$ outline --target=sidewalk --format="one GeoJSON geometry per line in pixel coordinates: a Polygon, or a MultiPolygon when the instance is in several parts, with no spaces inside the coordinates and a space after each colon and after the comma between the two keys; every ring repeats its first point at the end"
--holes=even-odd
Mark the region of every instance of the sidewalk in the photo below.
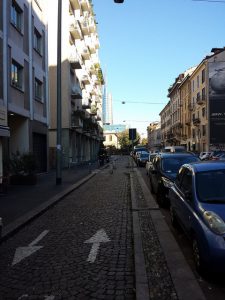
{"type": "MultiPolygon", "coordinates": [[[[31,219],[40,214],[42,215],[29,225],[29,230],[25,229],[18,232],[20,244],[24,238],[22,245],[27,245],[32,239],[26,235],[31,235],[38,236],[41,230],[48,229],[53,253],[49,252],[43,253],[42,260],[36,260],[41,263],[40,269],[54,273],[46,274],[50,281],[41,286],[46,295],[45,284],[51,292],[57,295],[58,287],[62,285],[64,292],[75,293],[70,299],[133,299],[132,278],[132,271],[129,266],[132,262],[131,248],[127,246],[132,240],[129,228],[133,228],[133,262],[135,273],[135,300],[153,300],[204,300],[205,298],[193,274],[170,231],[157,205],[137,168],[133,167],[130,158],[121,156],[116,162],[117,169],[113,170],[112,165],[101,171],[92,166],[93,173],[90,173],[89,166],[67,170],[63,172],[63,182],[61,186],[55,186],[55,173],[40,175],[37,186],[25,188],[17,186],[6,195],[0,197],[0,211],[6,205],[3,220],[8,220],[8,224],[2,232],[6,236],[11,232],[16,230],[31,219]],[[89,231],[93,231],[93,226],[101,229],[103,225],[108,228],[112,242],[107,244],[102,258],[93,267],[86,263],[84,258],[88,255],[83,247],[83,240],[87,240],[89,236],[89,231]],[[70,193],[67,201],[60,201],[58,205],[44,214],[41,213],[70,193]],[[85,282],[88,286],[91,279],[101,288],[87,287],[90,291],[82,287],[85,282]],[[53,265],[58,270],[72,266],[70,270],[55,275],[53,265]],[[58,257],[60,258],[49,268],[44,268],[49,262],[58,257]],[[94,297],[79,298],[80,293],[90,293],[94,297]],[[77,279],[72,281],[71,270],[77,270],[77,279]],[[73,243],[72,251],[68,251],[67,241],[73,243]],[[64,213],[63,226],[60,225],[62,210],[64,213]],[[55,246],[54,242],[61,242],[60,247],[55,246]],[[128,293],[126,298],[121,298],[123,293],[128,293]],[[84,271],[84,283],[80,278],[84,271]],[[70,255],[67,264],[63,261],[70,255]],[[111,277],[115,279],[116,287],[112,281],[111,277]],[[116,222],[117,216],[121,223],[116,222]],[[53,276],[58,277],[52,282],[53,276]],[[110,216],[111,210],[115,215],[110,216]],[[84,229],[88,228],[88,235],[84,229]],[[78,202],[73,201],[80,197],[78,202]],[[102,185],[102,181],[108,184],[102,185]],[[10,213],[10,205],[13,209],[10,213]],[[68,277],[62,278],[62,274],[68,277]],[[98,175],[88,182],[92,177],[98,175]],[[6,216],[8,211],[10,217],[6,216]],[[82,222],[88,220],[86,224],[82,222]],[[15,210],[12,203],[16,206],[15,210]],[[76,212],[76,216],[72,215],[76,212]]],[[[30,282],[30,291],[23,291],[20,281],[22,277],[27,280],[29,267],[33,264],[33,268],[39,272],[35,264],[35,257],[30,256],[30,263],[23,263],[14,269],[10,268],[12,245],[17,244],[17,238],[12,237],[11,241],[2,244],[2,269],[7,268],[8,280],[15,280],[16,275],[24,299],[40,299],[26,296],[26,293],[31,292],[33,284],[39,287],[39,281],[44,275],[38,273],[34,279],[30,273],[30,280],[36,280],[34,283],[30,282]]],[[[8,283],[4,288],[11,294],[8,283]]],[[[61,299],[57,296],[51,296],[54,300],[61,299]]],[[[40,248],[44,245],[46,241],[42,241],[40,248]]],[[[34,241],[27,246],[31,247],[34,241]]]]}
{"type": "Polygon", "coordinates": [[[98,164],[97,162],[89,164],[76,166],[69,169],[62,169],[62,185],[56,185],[56,171],[51,171],[48,173],[39,174],[38,177],[37,184],[29,186],[30,185],[10,185],[6,194],[0,194],[0,217],[2,218],[3,228],[3,234],[10,232],[13,228],[17,228],[20,223],[24,223],[26,219],[34,213],[36,214],[40,205],[42,210],[44,209],[43,205],[47,202],[54,197],[56,197],[60,199],[67,194],[70,189],[73,185],[89,175],[93,176],[96,174],[90,173],[98,168],[98,164]]]}

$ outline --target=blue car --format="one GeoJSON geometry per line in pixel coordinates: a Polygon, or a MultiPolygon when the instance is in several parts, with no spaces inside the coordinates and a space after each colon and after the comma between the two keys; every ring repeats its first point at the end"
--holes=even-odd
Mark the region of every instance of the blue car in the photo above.
{"type": "Polygon", "coordinates": [[[219,161],[210,161],[205,162],[186,164],[181,167],[178,173],[177,178],[174,183],[169,192],[171,221],[174,226],[178,221],[192,241],[192,246],[194,259],[197,270],[201,272],[208,270],[215,272],[225,272],[225,162],[219,161]]]}

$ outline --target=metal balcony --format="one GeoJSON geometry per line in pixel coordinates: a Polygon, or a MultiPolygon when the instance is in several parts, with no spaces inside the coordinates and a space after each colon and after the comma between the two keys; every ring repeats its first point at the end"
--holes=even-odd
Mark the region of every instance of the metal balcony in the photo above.
{"type": "Polygon", "coordinates": [[[74,114],[72,114],[71,117],[71,127],[77,129],[82,129],[83,127],[83,120],[78,116],[74,114]]]}

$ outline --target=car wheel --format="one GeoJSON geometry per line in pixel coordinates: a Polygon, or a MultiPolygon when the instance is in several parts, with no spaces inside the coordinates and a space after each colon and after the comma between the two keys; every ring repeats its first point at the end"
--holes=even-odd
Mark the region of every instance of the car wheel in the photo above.
{"type": "Polygon", "coordinates": [[[170,217],[171,223],[174,228],[177,228],[178,226],[178,224],[176,216],[174,211],[171,205],[170,208],[170,217]]]}
{"type": "Polygon", "coordinates": [[[200,274],[204,273],[205,269],[204,263],[203,263],[201,251],[199,247],[199,244],[196,238],[197,237],[193,237],[192,242],[192,247],[193,255],[195,266],[197,270],[200,274]]]}

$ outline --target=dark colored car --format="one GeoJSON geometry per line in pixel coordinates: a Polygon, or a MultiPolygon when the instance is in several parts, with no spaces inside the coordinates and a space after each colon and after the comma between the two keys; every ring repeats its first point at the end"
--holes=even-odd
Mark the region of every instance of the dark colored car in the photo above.
{"type": "Polygon", "coordinates": [[[149,152],[141,151],[142,152],[138,152],[137,159],[137,166],[145,166],[147,161],[148,161],[149,156],[149,152]]]}
{"type": "Polygon", "coordinates": [[[157,155],[153,160],[153,169],[149,170],[150,185],[151,191],[156,194],[156,198],[160,206],[169,206],[168,192],[171,185],[176,178],[178,171],[183,164],[193,162],[197,162],[201,160],[198,157],[190,153],[180,152],[182,153],[161,153],[157,155]]]}
{"type": "Polygon", "coordinates": [[[209,270],[214,271],[225,271],[225,183],[225,162],[207,161],[208,162],[195,163],[183,165],[179,171],[174,184],[170,189],[169,193],[170,203],[170,211],[172,224],[176,225],[177,220],[181,224],[184,230],[190,238],[192,242],[193,253],[196,267],[199,271],[209,270]]]}

